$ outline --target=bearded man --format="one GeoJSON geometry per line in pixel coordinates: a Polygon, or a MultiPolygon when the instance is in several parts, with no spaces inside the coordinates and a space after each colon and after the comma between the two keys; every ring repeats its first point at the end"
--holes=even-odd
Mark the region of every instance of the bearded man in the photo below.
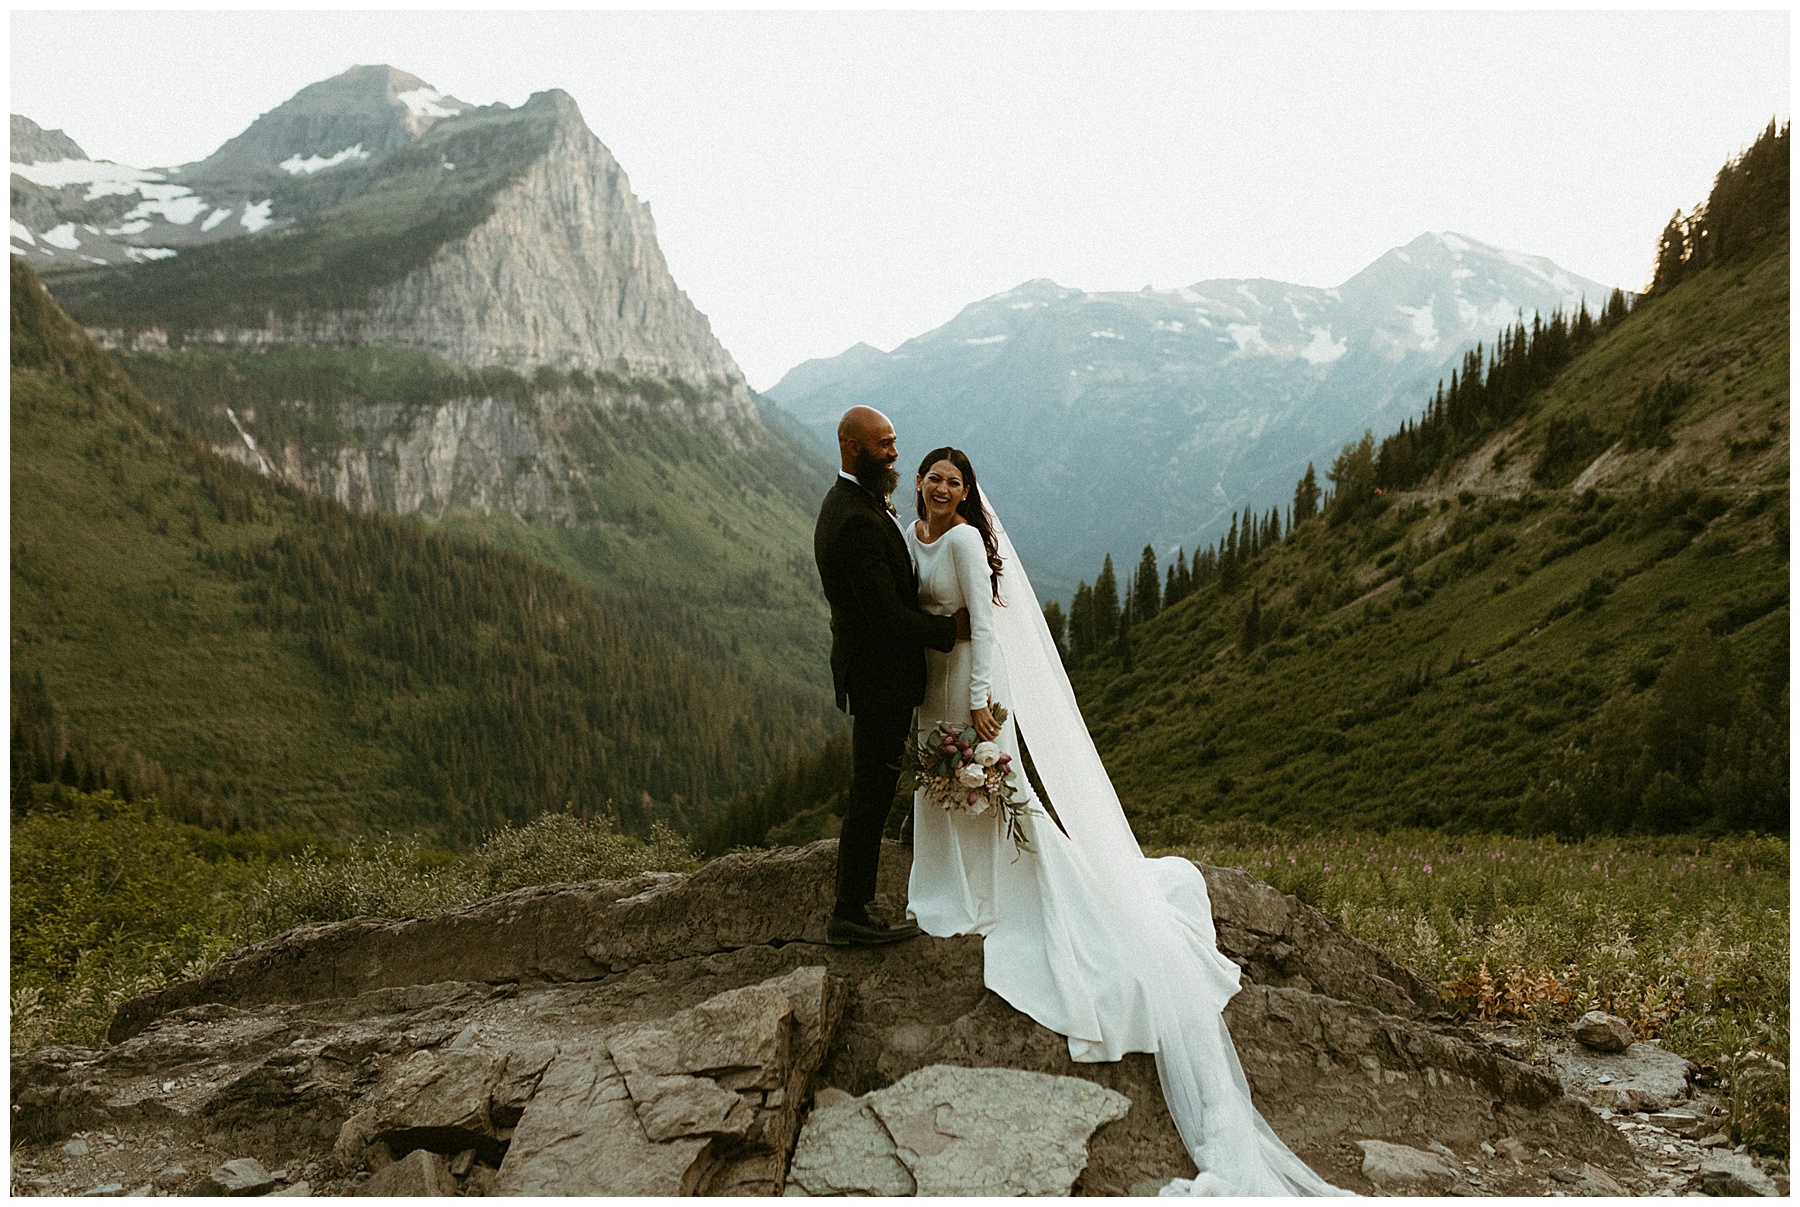
{"type": "Polygon", "coordinates": [[[950,616],[929,616],[919,605],[916,571],[890,497],[898,481],[896,432],[886,415],[859,405],[844,413],[837,431],[842,464],[837,481],[822,502],[815,530],[815,559],[832,617],[831,662],[837,706],[852,717],[852,787],[839,840],[835,907],[826,927],[828,943],[891,943],[920,933],[915,924],[887,925],[867,913],[875,894],[881,841],[912,729],[912,713],[926,693],[926,648],[947,652],[970,635],[967,609],[950,616]]]}

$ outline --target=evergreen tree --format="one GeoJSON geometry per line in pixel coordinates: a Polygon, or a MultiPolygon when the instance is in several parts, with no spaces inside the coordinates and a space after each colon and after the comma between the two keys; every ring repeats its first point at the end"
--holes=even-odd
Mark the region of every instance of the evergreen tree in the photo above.
{"type": "Polygon", "coordinates": [[[1140,623],[1152,619],[1160,609],[1162,592],[1157,560],[1152,546],[1147,544],[1143,550],[1132,593],[1134,622],[1140,623]]]}
{"type": "Polygon", "coordinates": [[[1217,554],[1216,577],[1222,593],[1228,594],[1235,591],[1241,580],[1241,567],[1234,550],[1235,541],[1223,545],[1217,554]]]}
{"type": "Polygon", "coordinates": [[[1103,646],[1116,636],[1120,625],[1120,611],[1117,581],[1110,553],[1105,558],[1102,570],[1096,580],[1093,590],[1094,612],[1094,628],[1097,648],[1103,646]]]}
{"type": "Polygon", "coordinates": [[[1316,477],[1314,465],[1309,461],[1305,474],[1297,483],[1292,508],[1292,526],[1296,526],[1314,517],[1318,511],[1320,492],[1316,477]]]}
{"type": "Polygon", "coordinates": [[[1240,648],[1246,654],[1252,652],[1262,641],[1262,620],[1259,589],[1253,589],[1252,599],[1246,612],[1240,637],[1240,648]]]}
{"type": "Polygon", "coordinates": [[[1666,226],[1659,240],[1651,293],[1664,292],[1684,278],[1691,250],[1689,239],[1689,223],[1683,219],[1682,211],[1678,208],[1666,226]]]}
{"type": "Polygon", "coordinates": [[[1132,667],[1131,630],[1133,623],[1135,609],[1134,596],[1135,583],[1128,583],[1126,595],[1120,614],[1118,629],[1112,644],[1113,651],[1121,660],[1123,670],[1130,671],[1132,667]]]}
{"type": "Polygon", "coordinates": [[[1072,658],[1078,661],[1088,658],[1097,650],[1099,642],[1096,620],[1096,609],[1093,589],[1084,580],[1079,583],[1072,600],[1068,618],[1069,638],[1069,651],[1072,658]]]}

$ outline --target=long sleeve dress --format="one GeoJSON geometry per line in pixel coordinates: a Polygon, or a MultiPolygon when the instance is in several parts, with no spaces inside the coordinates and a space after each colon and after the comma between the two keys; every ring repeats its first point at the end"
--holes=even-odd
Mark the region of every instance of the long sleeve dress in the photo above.
{"type": "MultiPolygon", "coordinates": [[[[950,812],[927,802],[915,792],[914,845],[908,912],[926,933],[939,936],[974,933],[984,935],[985,984],[1016,1008],[1067,1038],[1071,1057],[1083,1061],[1116,1061],[1127,1051],[1153,1051],[1156,1042],[1134,976],[1112,966],[1128,947],[1117,934],[1130,920],[1117,916],[1076,849],[1033,796],[1034,813],[1023,819],[1030,851],[1018,851],[1002,831],[995,813],[950,812]]],[[[973,709],[995,702],[1011,707],[1005,664],[994,638],[994,605],[984,545],[976,528],[962,523],[927,543],[909,523],[906,534],[919,571],[920,604],[928,612],[945,616],[967,606],[973,640],[958,643],[949,655],[927,651],[927,693],[916,714],[916,731],[929,731],[941,720],[968,725],[973,709]]],[[[1016,729],[1010,716],[996,741],[1022,767],[1016,729]]],[[[1236,984],[1237,968],[1222,958],[1218,972],[1236,984]]]]}

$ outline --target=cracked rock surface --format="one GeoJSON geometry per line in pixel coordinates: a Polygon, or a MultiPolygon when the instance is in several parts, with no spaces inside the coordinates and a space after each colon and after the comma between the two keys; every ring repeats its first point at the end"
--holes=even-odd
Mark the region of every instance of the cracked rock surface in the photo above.
{"type": "Polygon", "coordinates": [[[1132,1106],[1128,1098],[1084,1080],[1001,1068],[974,1069],[938,1064],[913,1072],[890,1087],[813,1111],[803,1131],[791,1164],[788,1194],[821,1195],[1038,1196],[1067,1195],[1088,1162],[1088,1141],[1098,1128],[1122,1118],[1132,1106]]]}

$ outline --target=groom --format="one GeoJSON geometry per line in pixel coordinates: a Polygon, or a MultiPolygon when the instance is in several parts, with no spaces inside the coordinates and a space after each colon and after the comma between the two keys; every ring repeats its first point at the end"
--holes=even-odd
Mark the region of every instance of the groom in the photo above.
{"type": "Polygon", "coordinates": [[[857,405],[843,415],[837,431],[842,469],[822,504],[815,530],[815,558],[831,614],[831,660],[837,705],[852,715],[852,788],[840,835],[834,912],[827,924],[828,943],[891,943],[920,933],[912,922],[890,927],[870,918],[866,909],[874,899],[881,840],[911,733],[913,708],[923,700],[926,682],[925,648],[947,652],[970,635],[967,609],[950,616],[930,616],[920,609],[915,567],[889,497],[898,483],[896,432],[887,417],[872,408],[857,405]]]}

